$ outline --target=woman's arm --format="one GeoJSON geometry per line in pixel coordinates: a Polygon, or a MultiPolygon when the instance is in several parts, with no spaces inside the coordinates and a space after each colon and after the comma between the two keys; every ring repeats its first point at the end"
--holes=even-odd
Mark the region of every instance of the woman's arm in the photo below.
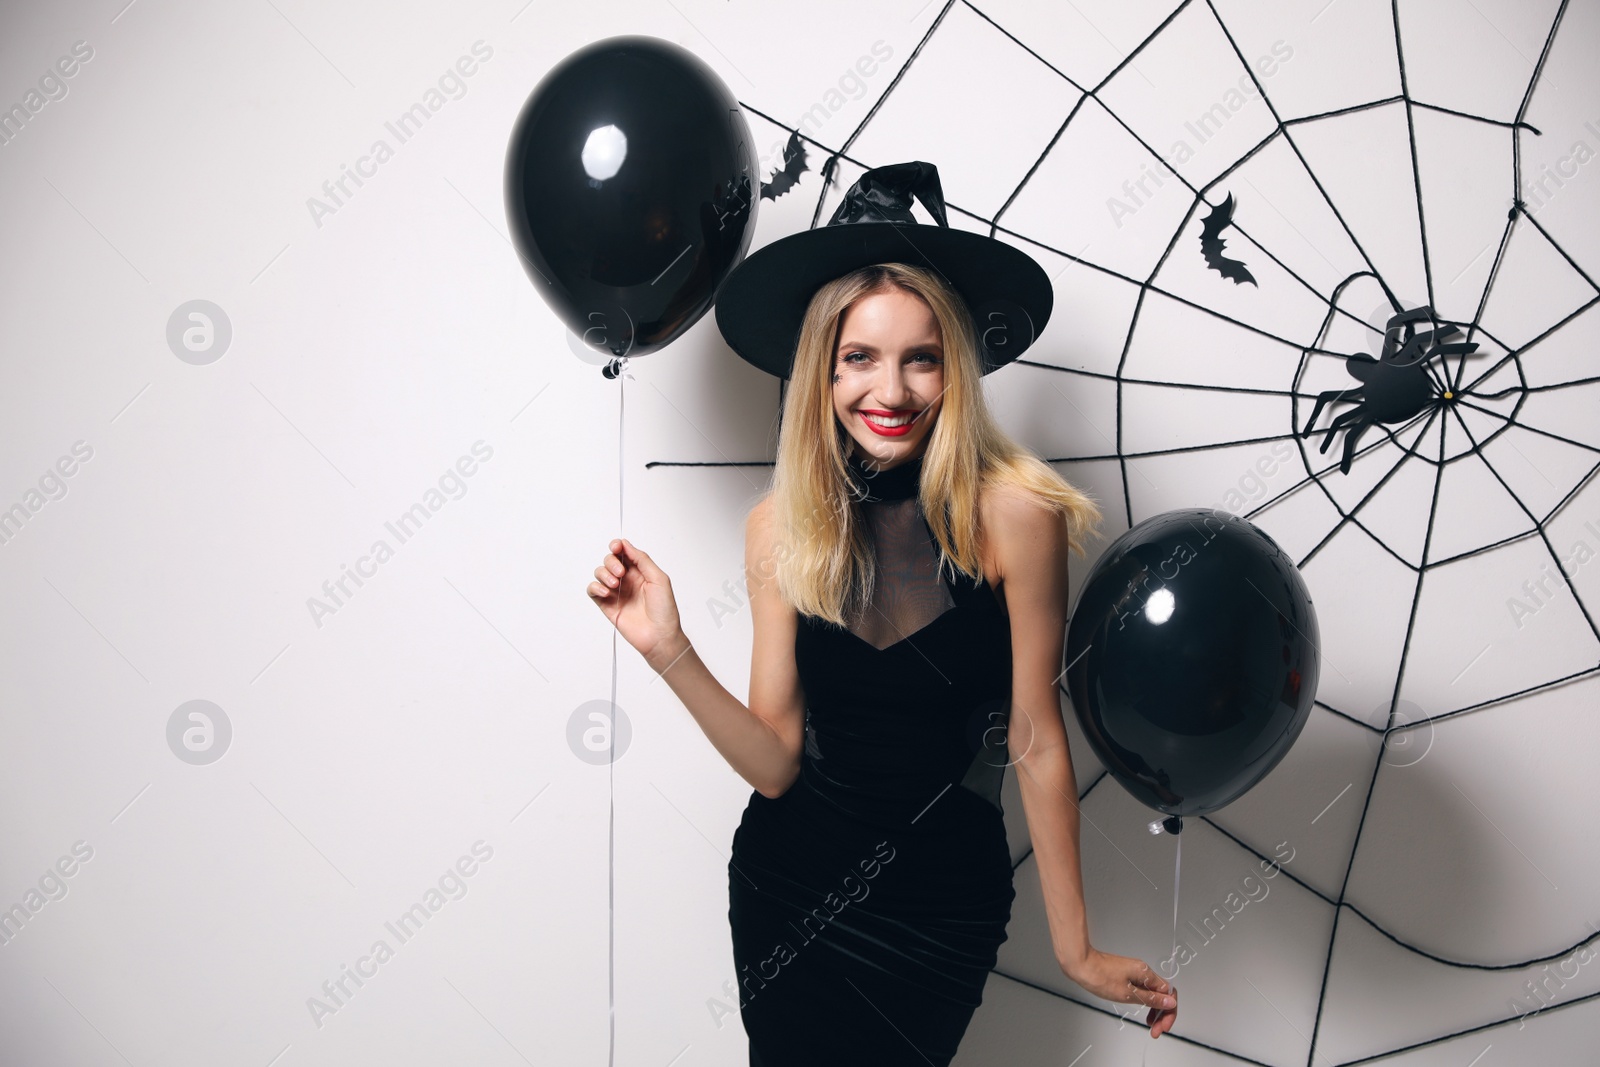
{"type": "Polygon", "coordinates": [[[682,631],[668,576],[647,555],[625,540],[615,541],[589,588],[590,596],[657,673],[663,677],[728,764],[756,790],[769,797],[780,796],[798,776],[803,735],[803,697],[794,661],[797,614],[777,596],[769,508],[765,499],[751,512],[746,524],[745,566],[753,618],[754,640],[748,707],[731,694],[708,669],[682,631]]]}
{"type": "Polygon", "coordinates": [[[1063,518],[1017,491],[1007,490],[988,495],[984,519],[1005,591],[1012,638],[1013,666],[1012,704],[1007,735],[1009,755],[1016,772],[1038,869],[1053,948],[1063,972],[1083,988],[1110,1001],[1149,1005],[1152,1037],[1168,1030],[1176,1019],[1176,999],[1168,984],[1142,961],[1101,952],[1091,946],[1081,878],[1078,792],[1059,698],[1068,604],[1068,532],[1063,518]]]}

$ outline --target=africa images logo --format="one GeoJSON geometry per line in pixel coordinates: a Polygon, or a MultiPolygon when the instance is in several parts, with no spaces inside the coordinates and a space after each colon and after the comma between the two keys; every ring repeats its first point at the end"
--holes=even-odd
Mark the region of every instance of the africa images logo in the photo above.
{"type": "Polygon", "coordinates": [[[312,196],[305,201],[311,218],[318,230],[323,226],[323,216],[336,214],[367,181],[377,175],[379,166],[395,157],[397,149],[413,138],[432,117],[450,101],[462,99],[468,92],[468,81],[493,55],[493,48],[480,39],[471,45],[471,56],[462,55],[438,77],[436,84],[427,88],[419,100],[391,121],[383,124],[395,141],[393,146],[383,137],[376,139],[366,153],[356,159],[353,167],[341,163],[340,175],[324,182],[322,188],[323,198],[312,196]]]}

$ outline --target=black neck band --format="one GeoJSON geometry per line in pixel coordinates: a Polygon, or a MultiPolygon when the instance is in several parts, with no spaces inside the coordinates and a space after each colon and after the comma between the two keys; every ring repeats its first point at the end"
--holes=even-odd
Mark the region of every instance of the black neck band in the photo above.
{"type": "Polygon", "coordinates": [[[880,469],[874,460],[865,460],[852,456],[848,463],[852,480],[865,495],[862,499],[869,501],[890,501],[907,499],[918,495],[923,456],[919,454],[890,468],[880,469]]]}

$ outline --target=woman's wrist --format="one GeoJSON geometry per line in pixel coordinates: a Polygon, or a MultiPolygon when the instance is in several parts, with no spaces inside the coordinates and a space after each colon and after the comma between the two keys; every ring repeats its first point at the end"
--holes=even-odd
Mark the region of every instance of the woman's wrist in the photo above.
{"type": "Polygon", "coordinates": [[[1095,950],[1085,941],[1079,946],[1074,946],[1064,951],[1058,951],[1056,955],[1058,964],[1064,975],[1077,982],[1077,976],[1082,973],[1083,966],[1095,950]]]}
{"type": "Polygon", "coordinates": [[[686,654],[692,649],[692,645],[680,627],[675,633],[659,642],[652,650],[646,660],[649,666],[658,674],[663,675],[686,654]]]}

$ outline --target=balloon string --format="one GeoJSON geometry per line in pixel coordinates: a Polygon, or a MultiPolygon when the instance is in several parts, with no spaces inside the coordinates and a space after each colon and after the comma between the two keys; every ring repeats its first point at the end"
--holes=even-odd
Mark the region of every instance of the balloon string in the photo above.
{"type": "MultiPolygon", "coordinates": [[[[1177,839],[1176,861],[1174,879],[1174,909],[1171,959],[1176,963],[1178,941],[1177,936],[1177,931],[1180,879],[1181,873],[1181,859],[1182,837],[1180,833],[1176,835],[1177,839]]],[[[1175,983],[1171,989],[1176,990],[1175,983]]]]}
{"type": "MultiPolygon", "coordinates": [[[[615,1065],[615,761],[615,744],[620,714],[617,707],[618,651],[617,639],[619,631],[614,626],[612,638],[612,655],[608,770],[608,1067],[615,1065]]],[[[614,360],[619,400],[617,460],[618,484],[618,537],[624,536],[624,458],[625,388],[627,356],[614,360]]]]}

